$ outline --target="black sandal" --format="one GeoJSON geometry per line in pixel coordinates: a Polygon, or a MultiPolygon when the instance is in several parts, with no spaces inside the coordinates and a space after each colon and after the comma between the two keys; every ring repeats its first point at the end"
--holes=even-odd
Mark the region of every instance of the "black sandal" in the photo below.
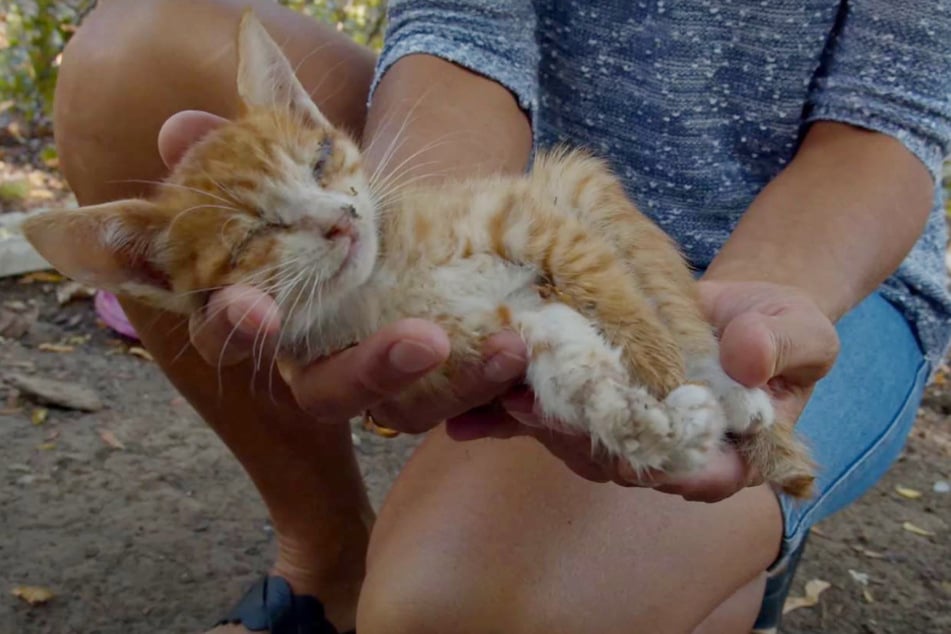
{"type": "MultiPolygon", "coordinates": [[[[289,584],[284,578],[276,576],[266,576],[255,583],[226,617],[218,621],[215,626],[238,624],[253,632],[266,631],[272,634],[339,634],[337,630],[326,618],[324,607],[316,597],[305,595],[295,595],[289,584]]],[[[342,634],[355,634],[354,630],[342,634]]]]}

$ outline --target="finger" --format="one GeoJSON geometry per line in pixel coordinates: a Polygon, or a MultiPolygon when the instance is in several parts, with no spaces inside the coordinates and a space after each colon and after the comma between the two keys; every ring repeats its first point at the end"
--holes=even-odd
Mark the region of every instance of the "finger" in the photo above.
{"type": "Polygon", "coordinates": [[[278,309],[271,297],[251,287],[235,285],[213,293],[203,310],[194,312],[189,321],[189,330],[191,342],[205,361],[213,365],[232,365],[250,356],[256,351],[263,354],[271,354],[274,341],[280,329],[278,309]]]}
{"type": "Polygon", "coordinates": [[[188,148],[209,132],[227,121],[223,118],[204,111],[186,110],[172,115],[161,127],[158,136],[158,147],[160,155],[167,166],[172,167],[178,163],[188,148]]]}
{"type": "Polygon", "coordinates": [[[811,384],[826,375],[831,368],[839,349],[838,337],[832,324],[818,312],[803,308],[787,310],[773,316],[752,312],[740,314],[726,326],[721,335],[721,361],[726,372],[742,384],[752,387],[764,385],[771,378],[781,376],[798,384],[811,384]]]}
{"type": "Polygon", "coordinates": [[[662,485],[653,487],[660,491],[679,495],[689,501],[700,501],[710,503],[718,502],[731,496],[741,489],[757,482],[758,476],[742,459],[735,449],[728,446],[713,454],[709,463],[704,469],[692,474],[676,477],[667,477],[662,485]]]}
{"type": "Polygon", "coordinates": [[[452,377],[450,386],[440,398],[434,400],[430,395],[422,394],[416,398],[385,402],[373,409],[374,418],[385,426],[413,433],[425,431],[439,423],[489,403],[507,391],[523,377],[527,364],[527,352],[524,344],[518,335],[512,332],[501,332],[489,338],[483,346],[482,362],[459,368],[452,377]]]}
{"type": "MultiPolygon", "coordinates": [[[[299,405],[318,418],[336,422],[348,419],[365,411],[386,398],[394,396],[415,381],[443,363],[449,357],[450,345],[446,333],[434,324],[420,319],[406,319],[384,328],[356,346],[302,368],[292,369],[288,382],[299,405]]],[[[393,425],[380,421],[386,428],[393,425]]]]}

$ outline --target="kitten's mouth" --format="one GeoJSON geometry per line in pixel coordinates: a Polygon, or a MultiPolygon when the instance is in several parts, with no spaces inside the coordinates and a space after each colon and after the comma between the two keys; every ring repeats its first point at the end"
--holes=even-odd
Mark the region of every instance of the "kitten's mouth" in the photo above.
{"type": "Polygon", "coordinates": [[[336,280],[346,273],[346,271],[352,267],[356,259],[362,243],[358,234],[354,234],[341,238],[341,242],[346,241],[343,258],[338,269],[331,278],[331,281],[336,280]]]}

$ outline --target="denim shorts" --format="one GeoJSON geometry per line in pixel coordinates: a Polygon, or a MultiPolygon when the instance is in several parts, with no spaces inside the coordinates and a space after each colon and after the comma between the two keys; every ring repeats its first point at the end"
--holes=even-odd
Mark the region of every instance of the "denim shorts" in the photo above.
{"type": "Polygon", "coordinates": [[[805,539],[812,526],[853,502],[874,486],[898,457],[914,424],[919,404],[931,369],[909,324],[900,312],[878,294],[873,294],[842,318],[836,327],[841,341],[841,352],[831,372],[819,382],[797,425],[797,430],[808,443],[819,467],[815,497],[805,503],[779,496],[785,525],[781,554],[770,570],[762,611],[756,625],[756,632],[771,632],[778,626],[783,602],[805,539]]]}

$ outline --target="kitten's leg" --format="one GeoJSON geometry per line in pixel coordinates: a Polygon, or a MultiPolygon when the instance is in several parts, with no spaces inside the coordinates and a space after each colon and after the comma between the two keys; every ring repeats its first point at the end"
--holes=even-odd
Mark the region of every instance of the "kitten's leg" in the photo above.
{"type": "Polygon", "coordinates": [[[714,396],[706,387],[694,385],[682,386],[669,393],[663,402],[659,402],[642,386],[631,384],[619,349],[608,344],[591,321],[566,305],[554,303],[537,308],[519,311],[514,314],[514,322],[529,348],[530,358],[527,379],[534,392],[545,419],[553,423],[558,421],[567,428],[561,431],[589,434],[595,445],[626,459],[637,470],[659,469],[672,473],[687,472],[705,464],[708,453],[715,447],[723,432],[722,414],[714,396]]]}
{"type": "Polygon", "coordinates": [[[599,161],[587,158],[569,161],[572,169],[563,169],[565,175],[560,186],[571,193],[562,197],[565,208],[610,242],[625,264],[628,272],[644,296],[650,298],[659,317],[681,349],[686,365],[686,380],[707,384],[717,394],[725,411],[729,430],[736,433],[748,433],[762,426],[769,426],[773,420],[772,408],[768,397],[762,390],[746,388],[730,378],[719,364],[719,348],[711,326],[702,314],[695,280],[673,242],[665,232],[641,214],[627,196],[617,178],[599,161]]]}
{"type": "Polygon", "coordinates": [[[728,430],[738,435],[738,448],[768,481],[777,483],[788,493],[796,497],[809,496],[814,468],[807,449],[797,438],[793,426],[784,422],[774,423],[774,412],[768,395],[762,389],[745,387],[728,376],[720,364],[719,347],[710,325],[703,317],[693,277],[670,238],[640,213],[626,195],[620,183],[600,161],[582,157],[576,158],[548,164],[548,180],[540,185],[545,190],[559,189],[560,206],[596,231],[611,243],[626,264],[629,273],[646,296],[654,302],[658,314],[682,350],[685,358],[687,380],[708,385],[717,396],[725,413],[728,430]],[[551,174],[559,174],[559,178],[551,180],[551,174]]]}
{"type": "Polygon", "coordinates": [[[573,218],[554,215],[551,208],[528,206],[509,218],[499,236],[491,236],[496,251],[507,259],[532,265],[550,280],[557,300],[594,319],[612,342],[623,350],[622,360],[635,378],[649,389],[653,395],[662,397],[684,382],[683,359],[679,347],[647,298],[632,284],[623,264],[611,246],[573,218]]]}

